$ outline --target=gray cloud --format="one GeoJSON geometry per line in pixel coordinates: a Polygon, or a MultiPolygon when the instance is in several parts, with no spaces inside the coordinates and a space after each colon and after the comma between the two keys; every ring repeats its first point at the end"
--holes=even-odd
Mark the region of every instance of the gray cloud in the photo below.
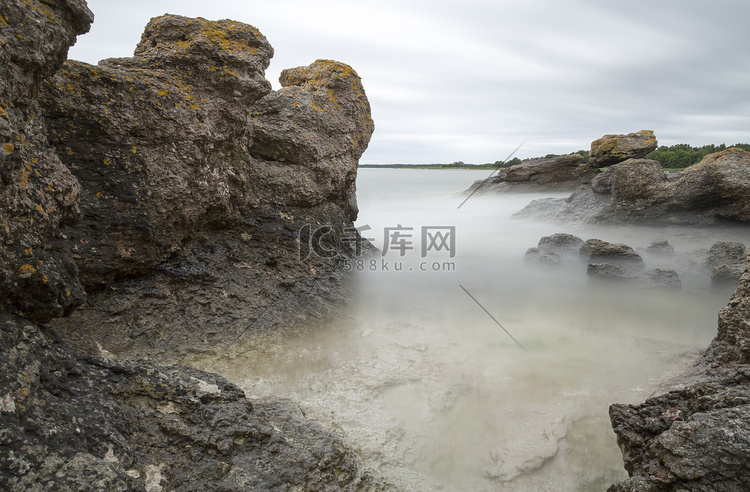
{"type": "Polygon", "coordinates": [[[361,162],[492,162],[503,158],[522,141],[529,139],[519,153],[521,157],[578,151],[603,134],[653,129],[662,144],[687,143],[693,144],[750,142],[750,33],[745,24],[750,15],[750,4],[745,0],[708,0],[604,2],[591,0],[556,2],[549,0],[382,1],[378,2],[323,0],[316,2],[289,0],[262,3],[221,0],[210,2],[161,0],[120,2],[92,0],[88,1],[97,18],[91,33],[79,39],[70,56],[92,63],[109,56],[130,56],[148,19],[165,12],[216,19],[231,18],[254,25],[263,32],[277,51],[266,76],[275,84],[281,69],[308,64],[318,58],[333,58],[351,64],[360,73],[372,106],[377,130],[361,162]]]}

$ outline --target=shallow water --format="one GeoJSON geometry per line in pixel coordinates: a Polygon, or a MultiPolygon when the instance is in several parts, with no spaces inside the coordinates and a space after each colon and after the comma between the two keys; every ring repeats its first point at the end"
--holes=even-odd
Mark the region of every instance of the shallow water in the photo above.
{"type": "Polygon", "coordinates": [[[356,225],[370,227],[365,233],[383,252],[387,228],[404,227],[385,253],[351,264],[358,272],[350,319],[302,336],[278,334],[246,344],[221,359],[191,361],[194,365],[221,373],[246,390],[248,396],[279,396],[297,401],[308,417],[329,426],[357,449],[368,465],[404,490],[488,491],[601,490],[626,476],[606,411],[612,402],[639,402],[658,390],[660,383],[691,363],[715,335],[717,311],[725,305],[731,292],[713,290],[704,263],[707,247],[719,240],[750,242],[746,229],[714,229],[574,226],[511,218],[512,214],[540,195],[475,196],[458,209],[465,197],[456,194],[490,172],[454,170],[395,170],[361,169],[358,178],[360,217],[356,225]],[[524,252],[543,236],[560,232],[638,247],[666,238],[677,250],[673,257],[644,257],[648,266],[668,266],[677,270],[684,284],[681,292],[641,291],[588,282],[585,266],[574,261],[559,267],[544,267],[523,261],[524,252]],[[448,227],[455,227],[453,257],[448,249],[448,227]],[[422,226],[434,236],[423,241],[422,226]],[[422,254],[422,244],[434,246],[422,254]]]}

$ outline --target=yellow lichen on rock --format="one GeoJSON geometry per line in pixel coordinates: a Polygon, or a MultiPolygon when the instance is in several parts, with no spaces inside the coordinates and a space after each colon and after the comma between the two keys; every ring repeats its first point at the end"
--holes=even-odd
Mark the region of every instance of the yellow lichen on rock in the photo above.
{"type": "Polygon", "coordinates": [[[264,36],[254,27],[240,22],[229,20],[212,21],[199,17],[195,19],[172,15],[165,15],[151,19],[143,35],[141,42],[136,50],[136,55],[146,55],[158,48],[159,53],[171,52],[173,56],[183,52],[196,52],[208,46],[213,46],[226,53],[238,56],[244,54],[257,55],[259,44],[268,44],[264,36]],[[180,31],[180,36],[174,36],[176,29],[180,31]]]}
{"type": "Polygon", "coordinates": [[[35,274],[38,270],[31,265],[29,264],[23,264],[19,269],[18,275],[22,278],[28,278],[35,274]]]}
{"type": "Polygon", "coordinates": [[[604,167],[624,161],[631,158],[642,158],[657,148],[658,143],[653,131],[649,130],[643,130],[638,132],[625,135],[606,135],[592,142],[591,146],[590,159],[591,164],[597,167],[604,167]]]}

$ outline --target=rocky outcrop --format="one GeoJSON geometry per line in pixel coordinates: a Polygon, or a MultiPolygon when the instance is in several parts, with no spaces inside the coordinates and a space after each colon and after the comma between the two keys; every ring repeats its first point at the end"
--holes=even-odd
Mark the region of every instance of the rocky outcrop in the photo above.
{"type": "Polygon", "coordinates": [[[599,172],[584,162],[583,157],[579,154],[572,154],[563,156],[527,160],[519,164],[502,169],[496,175],[489,179],[476,181],[465,193],[472,193],[511,192],[572,191],[582,184],[589,183],[599,172]]]}
{"type": "MultiPolygon", "coordinates": [[[[541,237],[537,247],[528,249],[524,256],[526,261],[550,266],[578,266],[587,265],[586,270],[588,277],[594,281],[604,281],[637,288],[682,289],[682,284],[677,272],[673,269],[659,268],[647,269],[642,257],[626,244],[615,244],[597,239],[583,240],[576,236],[564,233],[557,233],[550,236],[541,237]]],[[[666,241],[657,244],[662,246],[666,241]]]]}
{"type": "Polygon", "coordinates": [[[610,409],[610,416],[630,479],[610,487],[611,492],[677,490],[704,491],[722,490],[733,491],[747,490],[750,486],[750,476],[747,465],[750,460],[750,364],[750,263],[745,269],[739,288],[735,291],[727,306],[719,314],[718,334],[696,368],[680,380],[683,388],[650,399],[639,405],[613,405],[610,409]]]}
{"type": "MultiPolygon", "coordinates": [[[[597,239],[590,239],[584,243],[580,249],[580,256],[588,262],[587,275],[591,280],[613,282],[638,288],[650,288],[679,290],[683,287],[678,274],[674,269],[657,268],[647,269],[643,259],[632,247],[619,243],[615,244],[597,239]]],[[[659,249],[663,251],[663,243],[659,249]]]]}
{"type": "Polygon", "coordinates": [[[89,308],[55,324],[60,331],[82,343],[94,339],[109,350],[137,355],[174,354],[174,350],[204,350],[216,340],[234,340],[253,331],[330,316],[344,288],[338,266],[350,249],[346,232],[356,217],[355,180],[358,159],[366,148],[373,128],[367,100],[358,75],[346,64],[325,60],[281,73],[282,90],[273,92],[262,74],[274,52],[265,37],[251,26],[231,21],[211,21],[167,15],[150,21],[132,58],[103,60],[98,66],[69,61],[45,87],[44,106],[49,123],[49,139],[81,183],[81,221],[66,230],[83,282],[90,294],[89,308]],[[307,225],[332,231],[319,237],[330,259],[313,254],[300,262],[301,246],[309,249],[309,238],[298,237],[307,225]],[[200,329],[185,330],[183,320],[187,315],[200,329]]]}
{"type": "Polygon", "coordinates": [[[638,159],[643,158],[650,153],[657,149],[658,143],[653,131],[649,130],[643,130],[638,132],[625,135],[606,135],[591,143],[590,160],[591,165],[598,168],[609,166],[630,159],[638,159]]]}
{"type": "Polygon", "coordinates": [[[240,389],[219,376],[184,367],[166,366],[150,361],[119,361],[108,358],[74,355],[51,333],[21,319],[0,313],[0,489],[11,492],[32,490],[185,491],[220,490],[234,491],[255,490],[376,490],[377,483],[364,469],[343,442],[321,426],[308,421],[298,407],[284,401],[249,401],[240,389]]]}
{"type": "Polygon", "coordinates": [[[225,349],[254,331],[284,326],[310,327],[314,319],[331,315],[346,286],[337,266],[354,250],[355,234],[346,235],[357,213],[354,192],[357,161],[366,148],[373,128],[366,96],[356,73],[344,64],[323,60],[282,74],[283,89],[275,93],[262,75],[274,50],[254,27],[234,22],[163,16],[150,22],[133,58],[107,60],[96,66],[63,61],[76,35],[85,32],[94,18],[82,0],[34,1],[9,0],[0,4],[0,146],[0,226],[0,490],[367,490],[383,488],[368,476],[346,445],[287,401],[249,401],[240,389],[218,376],[163,363],[193,350],[225,349]],[[114,359],[112,352],[128,355],[161,355],[160,361],[114,359]]]}
{"type": "Polygon", "coordinates": [[[550,199],[536,200],[519,212],[518,216],[546,218],[550,220],[584,222],[591,223],[598,222],[707,225],[730,222],[750,223],[750,153],[737,148],[731,148],[724,151],[706,156],[701,162],[686,169],[677,180],[669,180],[657,161],[631,159],[612,166],[594,179],[590,186],[582,186],[566,199],[550,199]]]}
{"type": "Polygon", "coordinates": [[[68,314],[85,300],[86,295],[78,279],[75,263],[60,231],[62,227],[75,221],[79,215],[78,198],[81,186],[47,142],[41,110],[36,96],[42,83],[61,67],[77,35],[87,32],[94,17],[83,0],[68,0],[55,2],[8,0],[0,4],[0,152],[0,308],[40,322],[45,322],[56,316],[68,314]]]}

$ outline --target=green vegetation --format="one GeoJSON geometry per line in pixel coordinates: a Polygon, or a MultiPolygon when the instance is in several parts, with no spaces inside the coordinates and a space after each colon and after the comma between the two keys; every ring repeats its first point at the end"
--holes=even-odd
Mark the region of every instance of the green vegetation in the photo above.
{"type": "MultiPolygon", "coordinates": [[[[722,151],[728,148],[725,144],[715,145],[707,145],[700,147],[692,147],[688,144],[678,144],[670,146],[661,146],[656,150],[649,154],[647,158],[661,162],[663,168],[674,169],[683,169],[699,162],[707,155],[722,151]]],[[[750,144],[737,144],[730,147],[737,147],[750,152],[750,144]]]]}
{"type": "MultiPolygon", "coordinates": [[[[670,146],[661,146],[646,157],[660,162],[665,170],[680,170],[699,162],[707,155],[725,150],[731,147],[736,147],[750,152],[750,144],[739,143],[729,147],[725,144],[715,145],[707,145],[700,147],[692,147],[688,144],[678,144],[670,146]]],[[[504,168],[520,164],[528,159],[521,160],[517,156],[507,162],[497,161],[493,163],[477,164],[467,164],[462,161],[458,161],[448,164],[410,164],[360,165],[361,168],[389,168],[422,169],[491,169],[504,168]]],[[[590,150],[580,150],[570,154],[579,154],[583,156],[585,163],[589,160],[590,150]]],[[[548,154],[543,158],[551,158],[569,154],[548,154]]]]}

